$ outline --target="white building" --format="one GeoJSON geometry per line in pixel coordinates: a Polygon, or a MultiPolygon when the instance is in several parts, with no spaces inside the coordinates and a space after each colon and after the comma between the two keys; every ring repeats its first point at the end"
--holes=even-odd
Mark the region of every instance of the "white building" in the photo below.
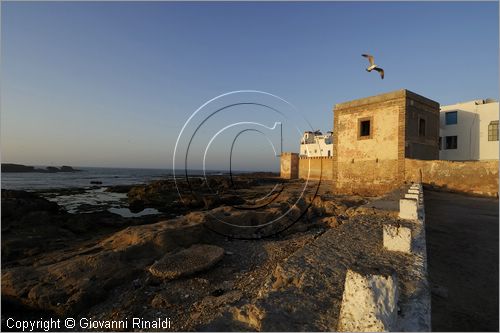
{"type": "Polygon", "coordinates": [[[440,159],[447,160],[490,160],[499,158],[499,103],[491,99],[484,100],[476,100],[452,105],[442,106],[440,116],[440,136],[439,140],[440,150],[440,159]]]}
{"type": "Polygon", "coordinates": [[[300,150],[300,156],[315,157],[324,156],[331,157],[333,152],[333,147],[332,132],[328,132],[324,135],[318,130],[314,132],[310,131],[306,131],[303,136],[301,141],[300,150]]]}

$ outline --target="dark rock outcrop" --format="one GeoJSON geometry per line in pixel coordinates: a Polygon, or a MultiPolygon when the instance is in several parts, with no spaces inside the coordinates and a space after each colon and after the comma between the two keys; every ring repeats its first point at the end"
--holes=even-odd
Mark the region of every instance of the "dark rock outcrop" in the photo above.
{"type": "Polygon", "coordinates": [[[35,170],[36,169],[32,166],[27,166],[18,164],[6,163],[2,163],[1,166],[1,171],[2,173],[11,172],[34,172],[35,170]]]}
{"type": "Polygon", "coordinates": [[[34,172],[45,173],[68,172],[75,172],[82,171],[69,166],[63,166],[60,168],[49,166],[44,169],[38,169],[32,166],[28,166],[19,164],[6,163],[1,163],[1,173],[22,172],[34,172]]]}
{"type": "MultiPolygon", "coordinates": [[[[203,233],[207,231],[200,223],[188,221],[184,217],[175,220],[163,221],[154,224],[130,227],[118,232],[89,248],[66,253],[63,258],[54,258],[45,263],[41,262],[31,266],[19,266],[2,270],[2,298],[14,304],[19,304],[33,309],[48,310],[59,315],[75,314],[101,300],[111,288],[131,279],[164,254],[179,247],[188,247],[203,240],[203,233]]],[[[199,266],[203,265],[199,257],[206,248],[194,249],[186,253],[185,260],[192,263],[197,262],[199,266]]],[[[213,261],[218,260],[220,253],[210,248],[209,256],[204,257],[213,261]]]]}

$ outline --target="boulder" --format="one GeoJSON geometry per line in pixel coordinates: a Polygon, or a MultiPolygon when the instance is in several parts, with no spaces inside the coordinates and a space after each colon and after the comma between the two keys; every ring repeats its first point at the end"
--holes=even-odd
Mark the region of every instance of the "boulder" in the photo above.
{"type": "Polygon", "coordinates": [[[155,276],[170,280],[189,275],[205,270],[213,266],[221,260],[224,255],[224,249],[213,245],[208,245],[199,244],[191,246],[191,247],[172,254],[168,254],[152,265],[149,269],[150,273],[155,276]]]}

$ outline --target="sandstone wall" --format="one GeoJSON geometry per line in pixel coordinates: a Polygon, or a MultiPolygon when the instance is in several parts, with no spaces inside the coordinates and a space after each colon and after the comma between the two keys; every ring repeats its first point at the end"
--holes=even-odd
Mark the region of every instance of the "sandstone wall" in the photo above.
{"type": "Polygon", "coordinates": [[[398,178],[398,159],[391,160],[374,160],[338,163],[338,169],[337,173],[338,177],[334,182],[335,189],[337,193],[348,194],[353,194],[367,196],[374,196],[386,193],[400,186],[398,178]]]}
{"type": "Polygon", "coordinates": [[[498,160],[484,161],[465,161],[425,160],[405,159],[405,181],[419,182],[421,177],[422,183],[428,184],[452,191],[491,196],[498,196],[499,178],[498,160]]]}
{"type": "Polygon", "coordinates": [[[405,158],[409,158],[425,160],[434,160],[439,159],[439,149],[438,145],[439,139],[439,128],[440,122],[439,103],[432,101],[408,91],[406,91],[407,100],[406,104],[405,127],[404,131],[405,135],[405,158]],[[421,119],[425,122],[425,133],[419,133],[419,125],[421,119]]]}
{"type": "Polygon", "coordinates": [[[286,152],[281,154],[280,161],[280,177],[284,179],[294,179],[298,178],[299,166],[299,155],[296,153],[292,153],[286,152]]]}
{"type": "Polygon", "coordinates": [[[399,165],[404,158],[404,125],[405,95],[403,90],[397,92],[335,105],[334,113],[334,152],[333,175],[335,191],[339,193],[367,195],[376,195],[384,193],[396,187],[401,180],[403,168],[399,165]],[[371,124],[371,134],[369,138],[360,137],[359,121],[369,119],[371,124]]]}
{"type": "Polygon", "coordinates": [[[333,157],[300,157],[299,162],[299,168],[298,177],[304,179],[319,179],[328,180],[332,180],[333,166],[333,157]]]}
{"type": "Polygon", "coordinates": [[[405,179],[405,157],[417,158],[426,160],[438,158],[439,154],[438,144],[439,132],[439,104],[431,100],[407,90],[403,89],[397,91],[338,104],[334,108],[334,135],[333,170],[334,190],[338,193],[368,195],[380,195],[397,188],[403,184],[405,179]],[[371,132],[369,137],[361,137],[359,123],[364,120],[369,120],[371,124],[371,132]],[[419,125],[423,120],[424,124],[424,133],[419,131],[419,125]]]}

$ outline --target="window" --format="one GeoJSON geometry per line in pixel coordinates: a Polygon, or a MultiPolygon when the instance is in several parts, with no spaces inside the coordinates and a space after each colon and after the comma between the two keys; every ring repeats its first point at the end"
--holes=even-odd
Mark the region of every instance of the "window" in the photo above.
{"type": "Polygon", "coordinates": [[[457,149],[457,136],[446,136],[445,149],[457,149]]]}
{"type": "Polygon", "coordinates": [[[442,137],[439,137],[439,141],[438,144],[439,150],[442,150],[442,137]]]}
{"type": "Polygon", "coordinates": [[[369,136],[370,134],[370,121],[368,120],[364,121],[361,121],[360,130],[360,136],[369,136]]]}
{"type": "Polygon", "coordinates": [[[328,151],[328,157],[332,156],[331,155],[331,151],[329,149],[328,151]]]}
{"type": "Polygon", "coordinates": [[[445,115],[445,123],[446,125],[450,125],[457,124],[457,111],[454,111],[450,112],[446,112],[445,115]]]}
{"type": "Polygon", "coordinates": [[[419,136],[424,137],[425,137],[425,132],[426,134],[425,127],[425,119],[421,118],[419,118],[419,123],[418,130],[419,136]]]}
{"type": "Polygon", "coordinates": [[[499,141],[499,122],[498,120],[496,121],[491,121],[489,125],[488,126],[488,141],[499,141]]]}
{"type": "Polygon", "coordinates": [[[371,139],[372,135],[372,118],[370,117],[366,117],[368,118],[364,118],[358,119],[358,139],[371,139]]]}

